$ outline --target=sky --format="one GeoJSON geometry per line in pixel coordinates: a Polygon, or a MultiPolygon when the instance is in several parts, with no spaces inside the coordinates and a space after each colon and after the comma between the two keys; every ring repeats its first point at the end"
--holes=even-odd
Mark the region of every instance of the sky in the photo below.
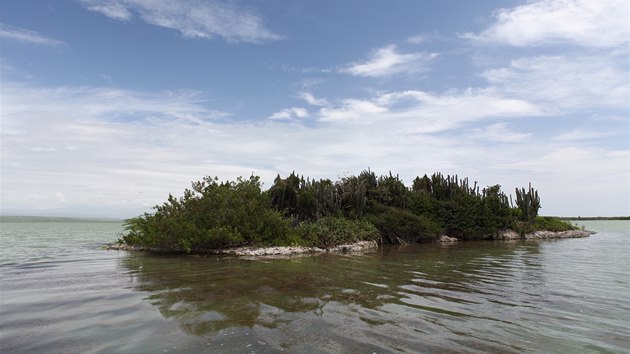
{"type": "Polygon", "coordinates": [[[267,189],[277,174],[285,176],[293,171],[306,176],[336,180],[369,168],[378,174],[396,173],[410,186],[413,177],[440,172],[478,181],[481,186],[499,184],[509,194],[531,182],[541,195],[541,214],[563,216],[630,215],[630,0],[455,1],[293,0],[244,1],[238,0],[23,0],[0,2],[0,61],[1,213],[7,215],[35,215],[128,218],[142,214],[206,176],[217,176],[222,180],[259,175],[267,189]]]}

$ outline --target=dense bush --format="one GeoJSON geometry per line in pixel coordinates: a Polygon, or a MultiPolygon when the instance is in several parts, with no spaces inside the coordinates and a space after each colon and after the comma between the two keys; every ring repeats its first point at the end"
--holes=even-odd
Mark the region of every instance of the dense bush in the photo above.
{"type": "Polygon", "coordinates": [[[269,191],[262,192],[259,177],[240,178],[235,182],[222,182],[210,177],[195,183],[179,199],[170,195],[166,203],[155,207],[155,212],[128,220],[126,224],[127,233],[123,237],[124,243],[169,251],[201,252],[212,249],[238,246],[305,245],[326,248],[343,243],[376,239],[383,243],[399,243],[434,240],[441,232],[463,239],[481,239],[489,237],[501,229],[511,228],[521,233],[539,230],[563,231],[573,229],[572,225],[554,218],[536,216],[540,203],[537,191],[532,188],[517,190],[517,207],[511,206],[511,201],[496,184],[482,189],[475,183],[471,186],[466,178],[460,179],[456,176],[444,176],[440,173],[416,178],[411,188],[407,188],[399,177],[391,174],[378,177],[369,169],[356,176],[347,176],[336,182],[326,179],[312,180],[293,173],[284,179],[278,175],[269,191]]]}
{"type": "Polygon", "coordinates": [[[332,217],[324,217],[314,222],[303,222],[296,227],[296,234],[301,241],[303,245],[318,247],[326,249],[336,245],[351,243],[364,240],[378,240],[379,236],[379,231],[369,222],[365,220],[354,220],[341,217],[332,217]]]}
{"type": "Polygon", "coordinates": [[[177,199],[171,196],[165,204],[155,207],[157,212],[128,220],[126,224],[128,233],[122,238],[127,244],[153,247],[168,251],[182,251],[191,252],[214,248],[244,245],[267,245],[286,244],[291,242],[290,220],[286,219],[277,211],[269,207],[269,197],[261,192],[259,178],[252,176],[248,180],[240,178],[235,182],[218,183],[216,178],[207,178],[200,182],[193,183],[193,190],[186,190],[183,197],[177,199]]]}
{"type": "Polygon", "coordinates": [[[482,205],[479,201],[468,198],[458,198],[453,200],[443,201],[438,204],[437,212],[439,216],[439,220],[448,235],[462,239],[481,239],[490,237],[497,229],[495,221],[487,208],[482,205]]]}
{"type": "Polygon", "coordinates": [[[557,218],[551,217],[547,217],[537,216],[533,225],[535,230],[559,231],[563,231],[576,230],[580,228],[566,221],[561,220],[557,218]]]}
{"type": "Polygon", "coordinates": [[[367,220],[374,224],[380,233],[382,243],[391,244],[395,244],[411,242],[418,242],[434,240],[439,234],[441,230],[440,226],[432,220],[422,215],[417,215],[409,211],[390,207],[376,208],[372,210],[380,209],[380,212],[374,211],[367,216],[367,220]]]}

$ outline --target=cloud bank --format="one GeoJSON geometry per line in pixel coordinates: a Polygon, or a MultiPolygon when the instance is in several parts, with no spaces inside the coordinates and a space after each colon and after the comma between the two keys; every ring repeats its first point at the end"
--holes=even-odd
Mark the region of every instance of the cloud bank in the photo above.
{"type": "MultiPolygon", "coordinates": [[[[522,6],[497,11],[489,27],[463,35],[469,51],[518,46],[520,50],[506,53],[501,60],[477,67],[475,84],[432,90],[430,86],[390,85],[397,75],[427,74],[438,54],[426,52],[403,52],[393,45],[378,49],[365,59],[343,66],[326,78],[332,81],[343,78],[360,82],[352,94],[322,85],[304,86],[270,115],[235,117],[233,113],[214,109],[206,93],[192,90],[144,91],[95,86],[48,86],[3,79],[0,101],[2,109],[2,212],[38,209],[47,214],[52,210],[82,210],[90,216],[130,217],[150,210],[150,206],[162,202],[170,192],[178,195],[190,182],[211,174],[226,180],[258,173],[268,187],[277,173],[288,174],[293,170],[315,178],[333,178],[356,173],[368,167],[379,173],[396,172],[408,183],[417,175],[436,171],[473,177],[483,185],[499,183],[509,192],[532,181],[543,197],[543,213],[568,215],[609,214],[611,210],[627,212],[630,192],[630,152],[627,145],[629,80],[627,2],[560,1],[532,1],[522,6]],[[374,89],[373,83],[387,83],[374,89]]],[[[195,38],[223,38],[229,41],[261,42],[280,38],[265,28],[260,19],[231,5],[215,2],[179,2],[127,0],[83,1],[84,7],[115,20],[130,21],[137,17],[148,23],[180,31],[185,36],[195,38]]],[[[46,36],[22,29],[2,27],[5,38],[49,46],[46,36]]],[[[424,37],[410,38],[409,42],[426,43],[424,37]]]]}
{"type": "MultiPolygon", "coordinates": [[[[526,184],[534,176],[535,185],[548,200],[558,200],[555,185],[561,178],[566,190],[582,190],[581,198],[595,197],[601,190],[588,190],[587,185],[606,183],[608,191],[628,192],[626,163],[630,155],[628,151],[593,148],[578,139],[567,139],[565,131],[555,133],[556,139],[539,137],[514,125],[523,118],[546,117],[544,109],[530,102],[508,98],[493,89],[473,89],[433,94],[420,91],[394,91],[363,99],[344,99],[287,125],[281,120],[223,121],[224,113],[207,108],[207,101],[199,92],[143,92],[94,87],[39,87],[10,83],[2,97],[2,183],[12,188],[3,188],[2,205],[18,211],[33,205],[45,210],[76,208],[89,212],[96,205],[105,216],[129,217],[149,210],[150,206],[162,202],[169,192],[177,193],[205,175],[216,175],[225,180],[257,173],[269,185],[277,173],[287,174],[294,170],[315,177],[335,178],[370,167],[380,173],[395,171],[408,181],[417,175],[436,171],[465,174],[479,180],[482,185],[501,182],[507,191],[526,184]],[[306,119],[317,124],[299,124],[306,119]]],[[[544,204],[545,210],[565,210],[569,213],[580,212],[579,206],[556,205],[544,204]]],[[[289,120],[304,114],[298,109],[288,109],[289,120]]]]}
{"type": "Polygon", "coordinates": [[[588,47],[612,47],[627,46],[630,39],[630,30],[628,26],[630,15],[630,3],[625,0],[546,0],[534,2],[511,9],[504,9],[496,11],[494,15],[495,22],[489,27],[477,34],[470,32],[460,36],[482,43],[498,43],[517,46],[545,45],[563,43],[571,43],[588,47]]]}

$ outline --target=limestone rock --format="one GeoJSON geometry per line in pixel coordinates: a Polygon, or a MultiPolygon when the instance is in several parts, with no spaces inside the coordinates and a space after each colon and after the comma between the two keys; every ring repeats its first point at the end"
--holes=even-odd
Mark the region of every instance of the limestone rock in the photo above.
{"type": "Polygon", "coordinates": [[[447,235],[443,234],[438,238],[438,242],[456,242],[460,240],[454,237],[451,237],[447,235]]]}

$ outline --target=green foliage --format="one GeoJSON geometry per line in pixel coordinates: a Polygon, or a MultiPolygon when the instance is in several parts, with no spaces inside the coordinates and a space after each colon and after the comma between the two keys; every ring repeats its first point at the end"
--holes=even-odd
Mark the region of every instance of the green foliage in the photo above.
{"type": "Polygon", "coordinates": [[[539,216],[535,218],[534,226],[533,224],[535,230],[558,231],[564,231],[575,230],[579,229],[579,227],[555,217],[545,217],[539,216]]]}
{"type": "Polygon", "coordinates": [[[279,174],[274,181],[274,185],[270,189],[268,193],[271,199],[270,201],[272,206],[277,210],[283,212],[287,215],[291,215],[294,211],[297,205],[297,191],[299,187],[299,180],[296,181],[297,177],[293,172],[288,178],[282,179],[279,174]]]}
{"type": "Polygon", "coordinates": [[[461,194],[479,196],[479,190],[477,186],[477,182],[474,183],[473,187],[469,187],[468,177],[460,180],[457,175],[444,177],[441,173],[434,173],[430,180],[429,188],[433,197],[439,200],[449,200],[461,194]]]}
{"type": "Polygon", "coordinates": [[[326,216],[314,222],[303,222],[296,227],[296,233],[303,245],[318,247],[326,249],[336,245],[351,243],[364,240],[377,240],[379,237],[379,232],[372,224],[365,220],[354,220],[341,217],[336,217],[326,216]]]}
{"type": "Polygon", "coordinates": [[[354,218],[359,218],[363,216],[367,203],[367,194],[370,189],[371,191],[371,184],[367,183],[361,178],[353,176],[349,176],[342,179],[342,180],[338,185],[341,197],[341,205],[344,215],[354,218]]]}
{"type": "Polygon", "coordinates": [[[470,188],[467,177],[461,180],[456,176],[450,176],[444,177],[437,172],[429,179],[426,175],[422,178],[415,178],[414,184],[410,198],[410,210],[417,215],[425,215],[436,221],[448,235],[463,239],[483,239],[489,237],[501,228],[509,228],[513,223],[514,216],[509,205],[509,199],[501,190],[499,185],[489,186],[480,192],[476,182],[470,188]]]}
{"type": "Polygon", "coordinates": [[[409,211],[390,207],[386,207],[380,206],[380,212],[375,212],[366,218],[377,227],[380,233],[382,243],[391,244],[399,244],[411,242],[418,242],[434,240],[441,231],[439,225],[427,217],[422,215],[417,215],[409,211]]]}
{"type": "Polygon", "coordinates": [[[500,185],[489,186],[481,190],[476,181],[470,186],[467,178],[439,174],[414,178],[412,188],[406,187],[398,175],[378,176],[368,169],[355,176],[347,176],[336,182],[327,179],[313,180],[300,176],[294,172],[284,179],[278,175],[269,191],[262,192],[259,177],[239,178],[234,182],[218,182],[217,178],[207,177],[195,183],[179,199],[170,195],[165,203],[155,207],[155,212],[126,221],[126,232],[122,239],[124,243],[167,251],[201,252],[212,249],[246,245],[262,246],[279,245],[310,245],[324,248],[365,239],[378,239],[383,243],[401,243],[433,240],[442,232],[463,239],[484,239],[494,234],[500,229],[511,228],[523,233],[539,229],[558,231],[570,229],[571,225],[552,218],[537,217],[540,201],[537,191],[529,186],[529,190],[517,189],[517,208],[511,207],[511,199],[502,192],[500,185]]]}
{"type": "Polygon", "coordinates": [[[427,194],[432,192],[431,185],[431,179],[425,174],[422,178],[418,177],[414,179],[412,187],[412,191],[419,194],[427,194]]]}
{"type": "Polygon", "coordinates": [[[202,181],[193,183],[193,189],[184,191],[184,196],[178,199],[171,195],[163,205],[155,207],[156,213],[128,220],[126,226],[128,232],[123,239],[128,244],[145,246],[167,251],[179,251],[194,252],[214,248],[236,246],[248,244],[255,245],[269,245],[287,242],[290,235],[290,221],[282,217],[280,213],[270,208],[268,196],[261,192],[259,178],[252,176],[248,180],[240,178],[235,182],[218,183],[216,178],[206,178],[202,181]]]}
{"type": "Polygon", "coordinates": [[[490,237],[498,229],[497,220],[489,209],[484,203],[484,200],[471,195],[460,195],[455,198],[438,203],[438,207],[436,210],[439,219],[447,234],[451,236],[466,240],[471,239],[482,239],[490,237]]]}
{"type": "Polygon", "coordinates": [[[438,202],[428,193],[423,191],[421,192],[414,191],[410,196],[409,210],[418,215],[425,215],[435,217],[435,209],[438,202]]]}
{"type": "Polygon", "coordinates": [[[342,206],[342,201],[340,195],[339,188],[329,180],[323,179],[318,181],[307,179],[300,177],[294,172],[284,180],[278,175],[275,180],[273,185],[267,193],[270,197],[271,206],[275,209],[283,213],[285,216],[294,218],[299,221],[310,220],[315,220],[324,216],[333,215],[337,215],[341,212],[342,206]]]}
{"type": "Polygon", "coordinates": [[[533,224],[538,214],[540,207],[540,199],[537,191],[532,188],[530,182],[529,188],[526,192],[525,188],[516,189],[517,205],[521,212],[521,220],[533,224]]]}
{"type": "Polygon", "coordinates": [[[378,203],[387,206],[405,209],[407,208],[409,201],[409,196],[410,192],[397,175],[393,177],[390,171],[389,176],[382,176],[378,179],[378,183],[375,189],[373,200],[378,203]]]}

